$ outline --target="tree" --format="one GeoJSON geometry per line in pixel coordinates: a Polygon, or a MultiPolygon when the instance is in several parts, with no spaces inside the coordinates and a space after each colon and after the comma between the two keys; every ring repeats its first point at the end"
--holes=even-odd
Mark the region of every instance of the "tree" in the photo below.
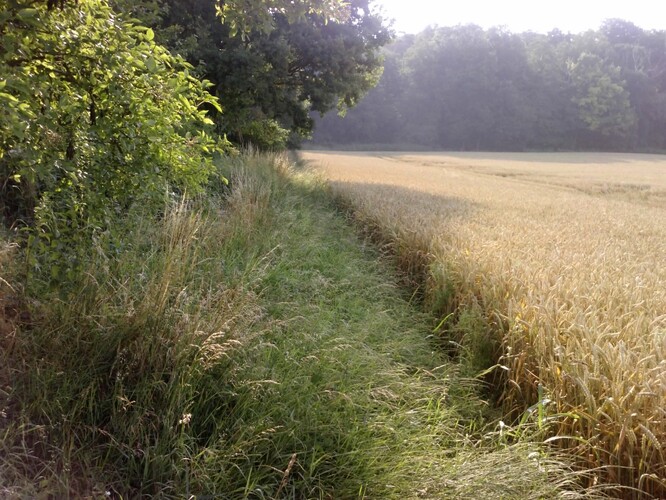
{"type": "Polygon", "coordinates": [[[411,39],[407,37],[401,39],[387,47],[383,50],[384,68],[382,76],[379,82],[358,105],[344,113],[327,115],[324,119],[319,115],[314,116],[318,142],[334,145],[339,142],[369,144],[373,143],[390,144],[397,144],[404,143],[403,130],[403,118],[401,106],[403,99],[403,94],[408,88],[408,82],[404,70],[404,53],[411,45],[411,39]]]}
{"type": "Polygon", "coordinates": [[[412,108],[406,114],[413,125],[409,130],[413,141],[420,140],[437,147],[455,149],[521,149],[525,145],[533,113],[530,106],[529,83],[531,76],[524,45],[518,37],[500,29],[485,31],[476,25],[428,30],[420,35],[406,57],[406,65],[410,75],[412,92],[407,106],[412,108]]]}
{"type": "Polygon", "coordinates": [[[164,0],[161,4],[160,20],[153,24],[157,38],[174,52],[182,55],[197,68],[197,73],[215,83],[215,92],[224,107],[224,113],[215,116],[219,131],[239,142],[257,142],[266,131],[282,135],[281,128],[291,132],[293,138],[308,136],[312,128],[311,111],[322,113],[335,109],[342,110],[354,106],[365,93],[376,84],[383,64],[378,50],[389,41],[392,35],[379,16],[371,13],[369,0],[353,0],[347,3],[319,0],[307,2],[274,1],[262,2],[257,0],[216,4],[211,0],[194,0],[186,5],[176,0],[164,0]]]}
{"type": "Polygon", "coordinates": [[[213,171],[212,152],[218,149],[217,141],[205,130],[213,125],[202,106],[216,107],[218,102],[205,90],[206,84],[191,76],[189,65],[154,42],[154,31],[120,20],[102,0],[80,0],[77,5],[49,10],[46,5],[28,6],[34,3],[0,0],[0,105],[4,112],[0,136],[0,190],[5,218],[11,224],[32,225],[34,240],[45,253],[63,257],[69,254],[74,240],[86,241],[95,232],[105,231],[108,220],[139,200],[143,204],[161,201],[167,188],[194,191],[202,188],[213,171]]]}
{"type": "Polygon", "coordinates": [[[628,92],[624,87],[625,83],[621,78],[619,67],[607,64],[597,55],[586,53],[582,53],[571,67],[570,73],[575,94],[572,101],[578,106],[579,117],[585,128],[587,139],[605,145],[613,144],[608,139],[622,139],[631,133],[636,123],[635,113],[631,107],[628,92]]]}
{"type": "Polygon", "coordinates": [[[618,19],[609,19],[601,26],[601,31],[612,44],[609,53],[609,58],[613,64],[620,68],[622,79],[626,81],[626,88],[629,93],[632,108],[636,111],[637,121],[635,140],[639,146],[663,148],[666,146],[666,138],[662,132],[666,127],[666,100],[663,75],[666,69],[666,42],[662,32],[648,32],[629,22],[618,19]]]}
{"type": "Polygon", "coordinates": [[[261,31],[267,32],[272,31],[275,27],[274,21],[276,16],[285,18],[291,23],[305,20],[309,16],[318,16],[326,22],[345,23],[353,13],[354,6],[350,4],[348,0],[302,0],[295,2],[288,0],[216,0],[216,10],[222,21],[230,26],[233,35],[239,34],[248,34],[252,32],[261,31]]]}
{"type": "Polygon", "coordinates": [[[475,26],[428,28],[418,35],[402,38],[398,43],[409,48],[401,52],[389,47],[385,77],[343,124],[327,118],[319,122],[319,137],[329,143],[344,141],[371,143],[394,141],[443,149],[519,150],[530,149],[662,149],[666,147],[666,41],[663,31],[647,32],[622,20],[609,20],[598,30],[575,35],[555,30],[546,35],[531,33],[514,34],[500,28],[485,30],[475,26]],[[400,81],[401,91],[392,90],[392,82],[400,81]]]}

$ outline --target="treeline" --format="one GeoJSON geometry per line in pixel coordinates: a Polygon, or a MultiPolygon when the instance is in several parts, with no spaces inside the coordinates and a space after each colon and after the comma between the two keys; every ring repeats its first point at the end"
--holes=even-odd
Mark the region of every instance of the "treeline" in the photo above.
{"type": "Polygon", "coordinates": [[[134,206],[163,210],[166,192],[175,199],[185,193],[192,196],[225,181],[219,174],[216,159],[249,144],[263,150],[280,150],[308,135],[312,127],[311,111],[322,113],[352,106],[377,82],[383,63],[379,51],[393,36],[380,17],[371,13],[369,0],[305,0],[295,3],[290,0],[107,0],[0,0],[0,198],[0,224],[13,229],[30,228],[30,255],[35,268],[50,269],[56,280],[75,269],[95,238],[107,238],[115,220],[134,206]]]}
{"type": "Polygon", "coordinates": [[[332,116],[318,119],[314,142],[321,145],[385,145],[461,150],[666,150],[666,31],[645,31],[626,20],[610,19],[600,29],[579,34],[568,34],[556,30],[546,34],[510,32],[502,28],[483,29],[473,25],[425,29],[421,34],[403,36],[385,50],[385,70],[378,86],[354,109],[344,117],[332,116]]]}
{"type": "Polygon", "coordinates": [[[223,112],[210,109],[220,135],[226,135],[234,143],[272,150],[298,145],[302,139],[310,136],[314,124],[309,112],[325,113],[331,110],[351,108],[376,84],[381,74],[382,58],[379,49],[392,40],[393,34],[380,16],[371,12],[371,0],[292,2],[285,0],[253,0],[248,8],[242,1],[194,0],[183,2],[179,0],[110,0],[111,5],[119,12],[128,13],[154,30],[157,42],[184,58],[196,68],[195,73],[214,84],[210,91],[221,101],[223,112]],[[328,17],[308,9],[310,5],[333,12],[328,17]]]}

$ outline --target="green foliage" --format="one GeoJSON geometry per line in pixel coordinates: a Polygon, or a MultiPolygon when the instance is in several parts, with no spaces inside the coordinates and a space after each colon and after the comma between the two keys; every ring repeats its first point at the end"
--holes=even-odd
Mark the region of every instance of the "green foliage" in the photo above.
{"type": "Polygon", "coordinates": [[[661,76],[666,69],[664,31],[646,31],[625,21],[609,20],[597,31],[574,35],[555,30],[546,35],[531,33],[514,34],[498,28],[485,30],[473,25],[427,29],[418,35],[406,35],[385,50],[386,70],[378,85],[358,107],[350,111],[346,119],[327,117],[319,123],[315,141],[323,145],[376,144],[412,144],[427,148],[459,150],[648,149],[666,149],[666,84],[661,76]]]}
{"type": "MultiPolygon", "coordinates": [[[[343,9],[346,13],[341,15],[339,9],[341,2],[326,0],[302,2],[288,2],[280,0],[261,2],[250,0],[227,2],[223,4],[224,24],[220,19],[213,0],[194,0],[186,4],[176,0],[164,0],[159,21],[149,19],[158,39],[175,53],[181,54],[196,67],[197,73],[215,83],[215,92],[224,106],[224,113],[215,117],[219,131],[226,132],[233,141],[242,142],[252,121],[260,122],[255,126],[262,129],[273,119],[282,128],[302,137],[309,137],[312,128],[311,110],[322,114],[332,110],[343,110],[354,106],[366,92],[376,84],[381,73],[382,61],[379,49],[391,40],[392,35],[378,15],[371,13],[369,0],[354,0],[343,9]]],[[[143,15],[135,10],[146,2],[132,3],[129,8],[134,15],[143,15]]],[[[115,0],[114,4],[125,7],[128,0],[115,0]]]]}
{"type": "Polygon", "coordinates": [[[244,128],[239,131],[241,141],[247,145],[253,146],[263,151],[278,151],[286,149],[289,136],[289,131],[281,127],[276,120],[266,119],[252,121],[244,128]]]}
{"type": "Polygon", "coordinates": [[[285,0],[216,0],[216,10],[222,21],[230,26],[232,36],[239,34],[247,36],[252,31],[261,31],[268,32],[275,28],[274,19],[275,14],[288,18],[290,22],[301,21],[312,15],[320,16],[326,22],[344,22],[350,18],[350,4],[344,0],[303,0],[296,2],[285,0]]]}
{"type": "Polygon", "coordinates": [[[636,123],[636,118],[629,101],[629,94],[625,88],[626,82],[622,81],[619,67],[615,66],[604,67],[604,62],[598,55],[583,53],[571,67],[570,73],[575,92],[573,102],[578,106],[580,119],[589,131],[611,138],[621,137],[631,131],[636,123]]]}
{"type": "Polygon", "coordinates": [[[4,111],[0,140],[0,184],[6,203],[3,208],[10,223],[21,221],[35,226],[33,250],[59,258],[66,253],[76,239],[83,242],[107,227],[109,220],[135,203],[161,205],[167,188],[192,192],[199,191],[213,171],[212,154],[221,145],[205,129],[212,124],[203,106],[219,108],[217,101],[205,90],[208,85],[191,76],[191,66],[154,42],[154,30],[120,20],[102,0],[82,0],[75,6],[49,10],[44,6],[26,7],[34,2],[2,1],[0,12],[0,103],[4,111]]]}
{"type": "Polygon", "coordinates": [[[18,327],[11,350],[0,341],[0,379],[4,386],[0,396],[0,409],[20,408],[20,412],[1,422],[3,432],[0,441],[0,490],[7,495],[12,486],[25,488],[18,497],[33,497],[32,486],[55,497],[84,496],[99,498],[107,491],[126,498],[144,495],[184,496],[190,470],[187,464],[203,435],[193,432],[190,417],[194,405],[202,400],[219,412],[233,403],[232,353],[250,338],[243,335],[259,312],[254,295],[246,286],[255,276],[232,283],[220,261],[220,249],[231,233],[216,211],[207,211],[205,204],[169,203],[161,220],[156,223],[152,213],[140,210],[112,222],[124,235],[122,252],[108,252],[102,244],[84,259],[85,278],[80,284],[62,280],[55,291],[39,295],[39,318],[30,329],[18,327]],[[21,440],[40,439],[29,454],[21,446],[21,440]],[[3,369],[7,366],[16,372],[8,385],[3,369]]]}

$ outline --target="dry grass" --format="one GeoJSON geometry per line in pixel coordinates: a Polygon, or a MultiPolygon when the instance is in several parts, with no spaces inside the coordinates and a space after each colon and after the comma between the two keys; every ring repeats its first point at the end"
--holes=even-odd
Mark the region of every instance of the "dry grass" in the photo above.
{"type": "Polygon", "coordinates": [[[412,255],[430,255],[425,298],[443,314],[455,312],[449,321],[449,332],[462,332],[462,347],[473,352],[481,335],[494,350],[493,358],[507,368],[502,399],[507,411],[523,410],[536,402],[539,383],[544,387],[550,414],[563,414],[552,434],[563,438],[552,441],[576,451],[585,467],[601,467],[600,479],[643,491],[624,490],[623,497],[666,496],[666,465],[664,445],[666,441],[666,158],[660,156],[616,154],[354,154],[309,152],[304,159],[319,165],[343,200],[352,205],[357,216],[380,231],[406,263],[412,255]],[[452,321],[471,316],[477,320],[474,335],[452,321]]]}

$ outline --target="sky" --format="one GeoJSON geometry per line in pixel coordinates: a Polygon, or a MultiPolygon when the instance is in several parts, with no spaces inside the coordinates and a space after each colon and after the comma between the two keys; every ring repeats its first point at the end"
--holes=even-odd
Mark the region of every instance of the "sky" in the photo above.
{"type": "Polygon", "coordinates": [[[597,29],[606,18],[620,18],[631,22],[645,29],[666,29],[666,0],[498,0],[374,0],[374,4],[382,9],[386,17],[395,19],[394,27],[398,32],[417,33],[433,23],[442,26],[473,23],[485,28],[501,25],[507,27],[513,32],[532,31],[546,33],[554,28],[567,32],[577,33],[590,29],[597,29]]]}

